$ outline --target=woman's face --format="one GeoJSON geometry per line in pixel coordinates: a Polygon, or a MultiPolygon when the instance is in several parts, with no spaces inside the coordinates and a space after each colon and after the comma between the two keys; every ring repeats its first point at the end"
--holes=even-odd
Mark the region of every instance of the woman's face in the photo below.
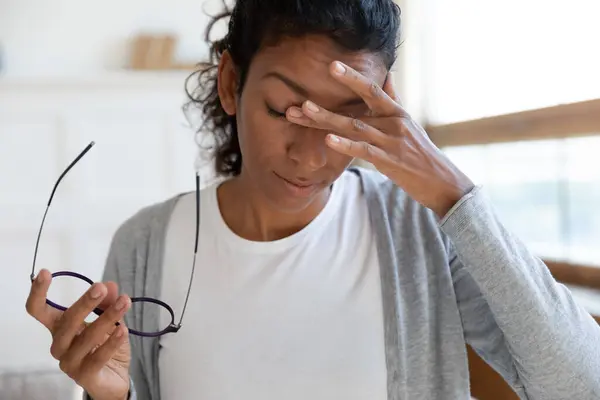
{"type": "Polygon", "coordinates": [[[219,75],[220,97],[225,110],[230,114],[236,114],[238,133],[243,162],[240,178],[246,180],[264,199],[279,210],[289,212],[296,212],[305,208],[338,178],[352,160],[347,156],[337,153],[326,146],[325,139],[327,131],[303,127],[289,122],[284,115],[289,106],[300,106],[305,100],[309,100],[331,111],[346,115],[361,116],[369,109],[358,95],[332,78],[329,72],[330,64],[336,60],[344,62],[378,84],[383,85],[387,72],[380,58],[374,53],[347,54],[341,51],[327,38],[318,35],[294,39],[284,39],[276,46],[264,48],[257,53],[251,64],[241,97],[237,97],[236,77],[231,59],[224,56],[221,62],[219,75]]]}

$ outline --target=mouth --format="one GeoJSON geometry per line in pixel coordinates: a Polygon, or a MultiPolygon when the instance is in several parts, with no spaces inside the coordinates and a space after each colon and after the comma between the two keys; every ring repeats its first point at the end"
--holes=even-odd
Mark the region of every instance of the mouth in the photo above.
{"type": "Polygon", "coordinates": [[[287,179],[275,173],[275,174],[284,184],[287,188],[294,196],[301,197],[307,197],[315,192],[319,185],[318,183],[310,181],[306,181],[294,180],[287,179]]]}

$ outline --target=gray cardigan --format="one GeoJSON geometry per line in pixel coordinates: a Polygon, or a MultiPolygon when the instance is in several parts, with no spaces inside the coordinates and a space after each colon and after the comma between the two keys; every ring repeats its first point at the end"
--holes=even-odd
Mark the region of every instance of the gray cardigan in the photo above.
{"type": "MultiPolygon", "coordinates": [[[[389,400],[428,399],[468,399],[470,395],[466,343],[500,373],[522,399],[600,399],[600,328],[587,312],[576,303],[566,287],[555,281],[544,264],[500,223],[482,187],[478,186],[458,202],[441,221],[433,212],[414,201],[388,179],[375,171],[351,168],[360,177],[367,200],[376,237],[381,272],[388,396],[389,400]]],[[[121,291],[132,296],[150,296],[159,298],[166,227],[179,195],[166,201],[147,207],[122,224],[113,237],[103,279],[117,281],[121,291]]],[[[130,370],[132,385],[131,398],[160,400],[158,360],[160,349],[159,339],[142,338],[131,335],[133,357],[130,370]]],[[[158,330],[158,315],[150,308],[143,312],[128,315],[125,322],[133,329],[158,330]]]]}

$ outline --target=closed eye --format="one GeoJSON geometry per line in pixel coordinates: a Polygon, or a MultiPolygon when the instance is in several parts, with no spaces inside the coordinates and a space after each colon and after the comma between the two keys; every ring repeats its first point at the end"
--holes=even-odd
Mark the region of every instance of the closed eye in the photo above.
{"type": "Polygon", "coordinates": [[[269,105],[265,104],[267,111],[269,115],[275,118],[286,118],[286,116],[285,112],[283,113],[279,112],[275,110],[271,107],[269,105]]]}

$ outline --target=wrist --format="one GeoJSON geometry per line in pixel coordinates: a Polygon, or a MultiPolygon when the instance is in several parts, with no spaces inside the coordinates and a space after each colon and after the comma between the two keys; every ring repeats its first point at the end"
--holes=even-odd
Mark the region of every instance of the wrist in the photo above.
{"type": "Polygon", "coordinates": [[[435,206],[430,208],[436,215],[439,219],[443,219],[454,206],[458,201],[460,199],[452,200],[449,199],[435,206]]]}
{"type": "Polygon", "coordinates": [[[88,395],[88,398],[85,400],[129,400],[130,396],[130,393],[128,392],[123,396],[108,397],[104,396],[96,397],[88,395]]]}
{"type": "Polygon", "coordinates": [[[106,393],[95,396],[94,395],[89,393],[88,391],[87,395],[86,400],[129,400],[130,398],[131,388],[129,387],[127,391],[124,395],[107,395],[106,393]]]}
{"type": "Polygon", "coordinates": [[[462,185],[456,187],[451,190],[446,191],[443,195],[439,196],[439,200],[435,206],[430,207],[433,212],[441,219],[445,217],[448,213],[462,198],[473,190],[474,186],[472,183],[466,184],[462,185]]]}

